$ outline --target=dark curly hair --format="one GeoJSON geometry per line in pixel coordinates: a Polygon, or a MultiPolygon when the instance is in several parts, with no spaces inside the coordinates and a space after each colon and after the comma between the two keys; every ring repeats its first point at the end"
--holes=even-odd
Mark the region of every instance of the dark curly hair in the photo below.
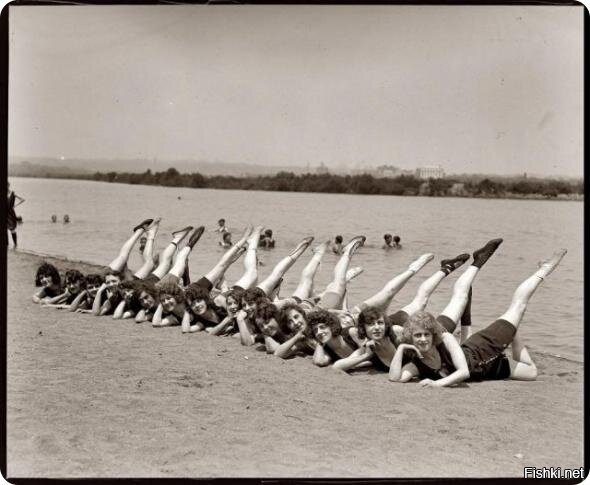
{"type": "Polygon", "coordinates": [[[266,295],[263,290],[257,287],[251,289],[245,290],[242,296],[242,300],[250,304],[254,303],[258,304],[266,299],[267,299],[266,295]]]}
{"type": "Polygon", "coordinates": [[[96,274],[87,274],[85,278],[85,285],[86,287],[91,286],[99,286],[103,284],[104,283],[104,279],[102,275],[96,274]]]}
{"type": "Polygon", "coordinates": [[[391,326],[388,322],[383,312],[373,307],[368,307],[360,312],[357,321],[356,326],[359,337],[363,339],[367,337],[365,330],[365,325],[373,322],[380,318],[384,319],[386,328],[384,333],[388,336],[391,326]]]}
{"type": "Polygon", "coordinates": [[[243,294],[246,291],[238,287],[234,287],[225,295],[227,303],[227,299],[231,298],[235,301],[237,302],[239,308],[241,308],[241,305],[243,294]]]}
{"type": "Polygon", "coordinates": [[[118,286],[118,291],[121,298],[125,297],[124,296],[124,290],[132,290],[133,292],[132,298],[137,300],[143,288],[142,282],[139,280],[132,280],[130,281],[125,281],[121,282],[118,286]]]}
{"type": "Polygon", "coordinates": [[[334,315],[326,310],[320,309],[307,314],[307,321],[308,325],[305,334],[311,338],[315,338],[313,334],[313,328],[319,324],[324,323],[329,325],[331,331],[334,336],[339,336],[341,333],[341,327],[338,318],[334,315]]]}
{"type": "Polygon", "coordinates": [[[166,294],[173,296],[177,302],[177,303],[181,303],[185,301],[184,293],[182,289],[175,283],[165,283],[158,286],[158,300],[161,300],[161,297],[166,294]]]}
{"type": "Polygon", "coordinates": [[[419,311],[412,316],[403,324],[402,342],[412,344],[413,342],[412,336],[415,329],[418,328],[431,332],[433,336],[433,345],[439,345],[442,341],[442,335],[448,331],[436,320],[436,319],[433,315],[425,311],[419,311]]]}
{"type": "Polygon", "coordinates": [[[302,308],[297,304],[293,303],[289,303],[283,306],[279,314],[278,322],[282,332],[287,335],[292,336],[292,332],[287,323],[288,319],[288,315],[289,311],[294,310],[298,312],[303,316],[306,317],[306,314],[302,308]]]}
{"type": "MultiPolygon", "coordinates": [[[[254,319],[255,324],[259,332],[263,334],[268,335],[266,331],[260,326],[257,320],[262,320],[267,322],[274,318],[276,321],[279,314],[279,311],[275,305],[271,303],[266,301],[262,301],[259,305],[256,311],[256,315],[254,319]]],[[[286,335],[282,331],[279,324],[277,331],[272,337],[278,341],[283,343],[286,339],[286,335]]]]}
{"type": "Polygon", "coordinates": [[[111,268],[107,268],[103,273],[105,280],[107,276],[112,276],[110,275],[117,277],[122,280],[124,279],[124,272],[122,271],[118,271],[111,268]]]}
{"type": "Polygon", "coordinates": [[[191,303],[196,300],[204,300],[208,307],[212,304],[209,291],[205,288],[195,283],[191,283],[184,291],[184,295],[187,302],[191,303]]]}
{"type": "Polygon", "coordinates": [[[65,276],[65,283],[66,285],[71,283],[80,282],[82,283],[82,287],[85,287],[86,281],[86,279],[83,274],[79,271],[75,269],[71,269],[66,271],[65,276]]]}
{"type": "Polygon", "coordinates": [[[61,278],[59,272],[56,267],[49,263],[43,262],[37,270],[35,280],[35,286],[41,286],[41,278],[45,276],[50,276],[52,280],[53,284],[60,285],[61,287],[61,278]]]}

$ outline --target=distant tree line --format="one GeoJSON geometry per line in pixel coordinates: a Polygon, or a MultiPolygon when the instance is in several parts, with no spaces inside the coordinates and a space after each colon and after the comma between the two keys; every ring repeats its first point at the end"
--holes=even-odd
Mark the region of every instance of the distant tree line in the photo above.
{"type": "Polygon", "coordinates": [[[174,168],[159,172],[147,170],[143,173],[97,172],[91,175],[85,175],[66,178],[79,178],[100,181],[132,184],[198,188],[253,190],[297,192],[343,193],[352,194],[407,195],[480,197],[498,198],[535,196],[553,198],[563,194],[567,196],[580,196],[584,194],[583,179],[574,182],[551,179],[515,178],[492,179],[488,177],[478,181],[461,181],[451,178],[422,180],[412,175],[402,175],[395,177],[378,178],[368,174],[353,175],[319,174],[308,174],[297,175],[291,172],[282,171],[274,175],[237,177],[233,176],[205,176],[199,173],[181,174],[174,168]]]}

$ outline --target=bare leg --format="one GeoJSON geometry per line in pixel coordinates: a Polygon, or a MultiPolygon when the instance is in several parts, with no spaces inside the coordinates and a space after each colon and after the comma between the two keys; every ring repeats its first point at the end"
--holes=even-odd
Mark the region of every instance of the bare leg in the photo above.
{"type": "Polygon", "coordinates": [[[232,264],[236,261],[244,246],[247,242],[248,238],[252,231],[252,227],[248,226],[239,240],[227,251],[224,254],[220,260],[205,276],[214,286],[222,279],[224,274],[231,264],[232,264]]]}
{"type": "Polygon", "coordinates": [[[511,379],[524,380],[535,380],[538,374],[537,368],[523,342],[518,332],[517,331],[512,341],[512,357],[514,360],[510,362],[511,374],[511,379]]]}
{"type": "Polygon", "coordinates": [[[454,285],[452,297],[449,303],[441,314],[453,321],[456,325],[464,312],[469,299],[469,292],[473,282],[480,269],[494,253],[499,246],[504,241],[501,239],[495,239],[490,241],[483,247],[473,252],[473,262],[458,279],[454,285]]]}
{"type": "Polygon", "coordinates": [[[280,282],[287,270],[290,269],[297,260],[309,246],[313,240],[313,237],[307,237],[300,242],[292,253],[284,258],[275,265],[270,275],[261,282],[257,287],[263,290],[267,295],[272,293],[273,290],[280,282]]]}
{"type": "Polygon", "coordinates": [[[261,232],[263,230],[263,226],[257,226],[252,232],[248,239],[248,247],[244,259],[244,266],[245,270],[244,273],[234,285],[247,289],[255,285],[258,277],[257,268],[257,255],[256,253],[261,232]]]}
{"type": "Polygon", "coordinates": [[[360,306],[365,307],[373,307],[385,311],[391,302],[394,296],[398,293],[414,274],[422,268],[426,264],[434,258],[433,253],[426,253],[413,262],[406,271],[396,276],[392,279],[377,293],[363,302],[360,306]]]}
{"type": "Polygon", "coordinates": [[[153,272],[154,275],[161,279],[166,275],[171,268],[173,257],[177,249],[178,244],[188,235],[193,228],[189,225],[188,227],[173,233],[173,239],[169,245],[164,249],[160,255],[160,259],[159,264],[153,272]]]}
{"type": "Polygon", "coordinates": [[[198,241],[204,231],[204,227],[200,225],[194,232],[191,236],[187,245],[178,251],[176,258],[172,267],[168,274],[173,275],[177,277],[182,279],[188,264],[188,258],[194,246],[198,241]]]}
{"type": "Polygon", "coordinates": [[[154,269],[154,262],[153,253],[154,241],[158,230],[160,219],[158,218],[151,224],[147,231],[147,238],[145,246],[143,253],[144,264],[135,274],[136,278],[142,279],[148,276],[150,272],[154,269]]]}
{"type": "Polygon", "coordinates": [[[565,255],[567,251],[564,249],[555,253],[550,260],[542,262],[538,270],[529,278],[519,285],[514,294],[510,307],[500,318],[509,322],[517,328],[523,317],[528,303],[535,291],[542,282],[556,267],[565,255]]]}
{"type": "Polygon", "coordinates": [[[332,282],[328,284],[319,304],[322,308],[328,309],[333,308],[339,309],[342,308],[342,303],[346,288],[346,275],[352,256],[357,249],[364,244],[365,236],[357,236],[350,241],[344,248],[343,253],[334,269],[334,278],[332,282]]]}
{"type": "Polygon", "coordinates": [[[309,262],[302,271],[300,281],[293,294],[295,296],[303,300],[311,296],[313,289],[313,280],[321,262],[321,260],[329,245],[329,241],[321,244],[314,249],[314,254],[309,262]]]}
{"type": "Polygon", "coordinates": [[[123,271],[125,268],[130,254],[134,246],[144,232],[146,228],[153,220],[149,220],[149,222],[143,224],[135,228],[133,234],[122,246],[117,257],[109,264],[109,268],[115,271],[123,271]]]}

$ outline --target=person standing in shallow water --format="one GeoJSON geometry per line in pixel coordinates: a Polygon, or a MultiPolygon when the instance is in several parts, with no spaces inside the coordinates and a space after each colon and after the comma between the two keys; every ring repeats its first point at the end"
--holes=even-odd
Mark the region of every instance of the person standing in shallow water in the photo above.
{"type": "MultiPolygon", "coordinates": [[[[17,234],[16,229],[19,218],[17,216],[15,212],[15,208],[26,200],[16,195],[15,192],[10,190],[10,183],[8,183],[7,206],[8,211],[7,216],[7,230],[10,231],[13,243],[15,249],[17,246],[17,234]]],[[[8,240],[7,245],[8,247],[8,240]]]]}

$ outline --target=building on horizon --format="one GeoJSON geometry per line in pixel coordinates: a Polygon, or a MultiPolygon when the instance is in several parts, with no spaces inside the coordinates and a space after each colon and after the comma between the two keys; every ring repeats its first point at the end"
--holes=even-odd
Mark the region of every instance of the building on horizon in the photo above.
{"type": "Polygon", "coordinates": [[[433,165],[431,166],[426,166],[417,168],[415,172],[416,177],[422,179],[427,179],[431,178],[436,179],[444,178],[445,174],[444,169],[439,165],[433,165]]]}

